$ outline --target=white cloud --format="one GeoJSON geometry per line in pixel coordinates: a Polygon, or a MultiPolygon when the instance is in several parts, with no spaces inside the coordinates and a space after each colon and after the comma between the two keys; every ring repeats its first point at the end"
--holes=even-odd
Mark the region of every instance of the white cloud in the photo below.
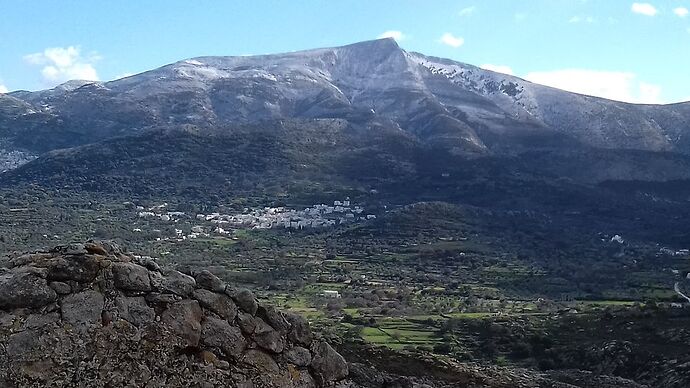
{"type": "Polygon", "coordinates": [[[658,14],[658,10],[652,4],[646,3],[633,3],[631,7],[632,12],[643,15],[648,16],[654,16],[658,14]]]}
{"type": "Polygon", "coordinates": [[[582,94],[600,97],[620,101],[635,103],[649,103],[654,104],[663,103],[661,87],[646,82],[640,81],[634,73],[628,72],[602,71],[582,69],[565,69],[561,70],[528,73],[524,78],[532,82],[582,94]]]}
{"type": "Polygon", "coordinates": [[[476,10],[476,8],[475,6],[471,6],[469,7],[464,8],[459,12],[459,16],[463,17],[472,15],[476,10]]]}
{"type": "Polygon", "coordinates": [[[687,8],[683,7],[678,7],[673,10],[673,12],[674,14],[682,18],[685,18],[690,12],[687,8]]]}
{"type": "Polygon", "coordinates": [[[444,33],[441,37],[439,41],[443,44],[447,45],[451,47],[457,48],[463,45],[465,40],[461,37],[457,37],[450,33],[444,33]]]}
{"type": "Polygon", "coordinates": [[[24,56],[24,61],[31,65],[42,66],[41,73],[44,83],[53,86],[66,81],[75,79],[84,80],[98,81],[99,77],[94,65],[100,58],[97,54],[93,53],[83,57],[80,47],[70,46],[68,47],[61,47],[47,48],[42,52],[31,54],[24,56]]]}
{"type": "Polygon", "coordinates": [[[660,86],[640,81],[638,86],[639,90],[638,100],[643,103],[663,103],[661,96],[662,92],[662,88],[660,86]]]}
{"type": "Polygon", "coordinates": [[[579,16],[574,16],[569,19],[569,23],[577,24],[578,23],[582,23],[582,22],[590,24],[595,22],[595,21],[594,17],[590,16],[583,17],[579,16]]]}
{"type": "Polygon", "coordinates": [[[514,75],[514,73],[512,69],[508,66],[502,65],[484,64],[480,66],[480,68],[496,72],[510,75],[514,75]]]}
{"type": "Polygon", "coordinates": [[[0,85],[0,93],[8,93],[9,91],[9,90],[5,85],[1,84],[0,85]]]}
{"type": "Polygon", "coordinates": [[[386,38],[392,38],[398,42],[402,41],[406,38],[405,34],[400,31],[396,30],[388,30],[390,31],[386,31],[378,36],[379,39],[386,38]]]}
{"type": "Polygon", "coordinates": [[[525,20],[528,16],[528,14],[524,12],[518,12],[514,14],[514,20],[517,22],[521,22],[525,20]]]}

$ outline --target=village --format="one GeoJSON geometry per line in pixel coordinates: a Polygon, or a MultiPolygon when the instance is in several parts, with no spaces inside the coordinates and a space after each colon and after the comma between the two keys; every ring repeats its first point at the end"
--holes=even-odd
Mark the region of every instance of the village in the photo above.
{"type": "MultiPolygon", "coordinates": [[[[194,221],[188,233],[182,229],[175,229],[176,238],[183,240],[189,238],[209,237],[213,234],[218,235],[231,235],[234,229],[268,229],[279,228],[300,230],[308,228],[322,228],[375,219],[376,215],[367,213],[363,207],[352,203],[349,198],[333,201],[333,205],[319,204],[300,210],[293,209],[283,206],[279,207],[245,208],[241,213],[229,214],[222,214],[218,212],[207,214],[197,214],[193,216],[177,211],[170,211],[166,202],[146,209],[141,206],[136,206],[137,216],[143,219],[156,219],[166,223],[178,223],[182,221],[194,221]]],[[[135,228],[133,232],[141,232],[141,228],[135,228]]]]}

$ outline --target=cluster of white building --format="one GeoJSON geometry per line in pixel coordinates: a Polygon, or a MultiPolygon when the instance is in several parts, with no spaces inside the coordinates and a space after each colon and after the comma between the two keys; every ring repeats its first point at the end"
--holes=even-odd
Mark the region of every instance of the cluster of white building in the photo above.
{"type": "MultiPolygon", "coordinates": [[[[309,228],[320,228],[360,221],[375,219],[375,215],[366,213],[363,207],[352,204],[349,198],[342,201],[334,200],[333,205],[317,204],[302,210],[291,209],[284,207],[266,207],[259,209],[245,208],[242,213],[232,214],[223,214],[216,212],[209,214],[197,214],[195,218],[200,224],[191,226],[191,231],[187,233],[181,229],[175,229],[177,239],[197,238],[210,236],[211,233],[223,235],[232,235],[232,229],[241,228],[263,229],[280,228],[300,229],[309,228]]],[[[138,217],[145,219],[157,219],[161,221],[176,223],[183,219],[188,220],[192,218],[183,212],[167,211],[167,202],[147,209],[141,206],[136,206],[138,217]]],[[[134,231],[141,232],[140,228],[134,231]]]]}
{"type": "Polygon", "coordinates": [[[657,253],[658,255],[679,256],[690,256],[690,249],[686,249],[674,250],[669,248],[663,247],[664,248],[660,248],[659,252],[657,253]]]}
{"type": "Polygon", "coordinates": [[[363,220],[376,219],[375,215],[365,213],[361,206],[352,205],[349,199],[342,201],[334,201],[333,205],[320,204],[301,210],[290,209],[283,207],[265,207],[261,209],[247,209],[241,214],[226,215],[218,213],[196,215],[197,220],[211,222],[217,225],[216,233],[224,234],[224,225],[257,229],[284,228],[300,229],[309,228],[321,228],[363,220]]]}
{"type": "Polygon", "coordinates": [[[136,209],[138,212],[138,218],[158,218],[162,221],[166,222],[175,220],[186,217],[186,212],[170,211],[164,211],[168,205],[167,203],[162,203],[164,204],[154,206],[150,208],[145,210],[145,208],[141,206],[137,206],[136,209]]]}

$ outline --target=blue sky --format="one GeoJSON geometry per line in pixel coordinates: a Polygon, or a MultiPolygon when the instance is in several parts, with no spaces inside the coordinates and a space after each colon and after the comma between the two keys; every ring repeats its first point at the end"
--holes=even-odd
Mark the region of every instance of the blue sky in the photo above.
{"type": "Polygon", "coordinates": [[[182,59],[201,55],[241,55],[271,53],[340,45],[376,38],[383,35],[394,36],[403,48],[508,72],[534,81],[584,93],[633,102],[669,103],[690,99],[690,0],[661,0],[646,2],[619,0],[453,0],[361,0],[229,1],[149,0],[145,1],[3,0],[0,5],[0,90],[41,89],[54,86],[70,78],[109,80],[128,74],[140,72],[182,59]]]}

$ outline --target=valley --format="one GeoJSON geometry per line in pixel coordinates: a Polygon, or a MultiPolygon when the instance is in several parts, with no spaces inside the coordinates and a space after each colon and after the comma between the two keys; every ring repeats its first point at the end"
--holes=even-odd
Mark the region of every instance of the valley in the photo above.
{"type": "MultiPolygon", "coordinates": [[[[208,269],[232,285],[253,289],[264,302],[305,316],[318,332],[335,342],[343,352],[372,347],[416,357],[425,354],[462,363],[483,363],[541,370],[554,374],[573,367],[655,384],[660,382],[649,376],[648,362],[675,372],[670,360],[686,357],[667,350],[637,359],[636,364],[608,368],[607,363],[618,363],[635,353],[638,358],[658,337],[672,336],[681,348],[686,334],[680,328],[690,317],[682,299],[674,291],[674,282],[685,285],[690,263],[687,251],[604,232],[587,234],[571,225],[557,240],[543,236],[543,221],[553,225],[553,218],[541,219],[533,214],[489,211],[477,207],[452,205],[444,202],[427,202],[401,206],[379,203],[377,195],[355,206],[369,209],[378,204],[377,217],[320,228],[259,228],[251,224],[217,224],[235,209],[246,215],[267,209],[245,210],[245,202],[212,207],[207,203],[176,202],[171,198],[131,200],[115,195],[107,201],[82,193],[52,193],[36,188],[5,198],[0,205],[3,220],[0,248],[7,253],[52,246],[63,241],[77,241],[94,238],[118,241],[139,256],[152,257],[162,265],[184,271],[208,269]],[[581,359],[587,347],[613,346],[610,352],[581,359]],[[509,221],[522,226],[507,233],[501,226],[509,221]],[[527,244],[536,239],[548,239],[559,244],[527,244]],[[205,232],[193,232],[202,224],[205,232]],[[28,234],[24,225],[33,224],[28,234]]],[[[665,377],[685,382],[683,374],[665,377]]]]}

